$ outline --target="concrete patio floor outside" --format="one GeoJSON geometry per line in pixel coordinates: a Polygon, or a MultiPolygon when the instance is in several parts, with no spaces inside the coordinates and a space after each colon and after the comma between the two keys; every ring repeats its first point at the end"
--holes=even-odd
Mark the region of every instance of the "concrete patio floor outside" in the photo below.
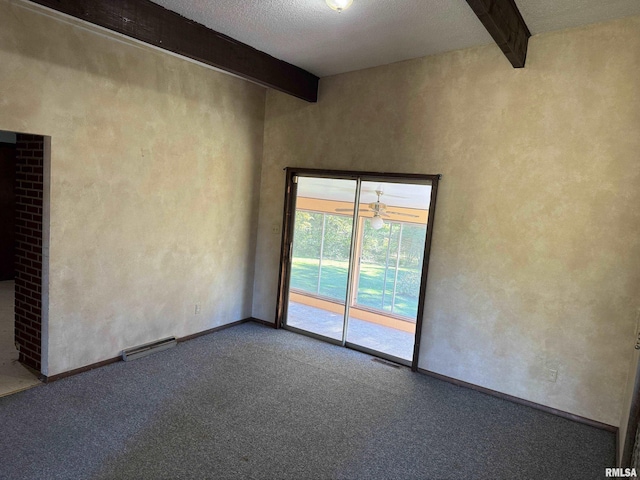
{"type": "MultiPolygon", "coordinates": [[[[410,361],[413,357],[414,339],[414,334],[377,324],[354,318],[349,318],[349,325],[347,333],[347,342],[410,361]]],[[[287,325],[341,341],[343,328],[343,315],[294,302],[289,302],[288,311],[287,325]]]]}

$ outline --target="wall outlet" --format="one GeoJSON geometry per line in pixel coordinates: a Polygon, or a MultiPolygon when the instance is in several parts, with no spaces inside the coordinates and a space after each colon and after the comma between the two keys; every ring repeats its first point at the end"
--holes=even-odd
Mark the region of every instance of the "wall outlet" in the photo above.
{"type": "Polygon", "coordinates": [[[201,312],[201,308],[200,304],[195,304],[194,313],[195,315],[199,315],[201,312]]]}
{"type": "Polygon", "coordinates": [[[548,368],[546,370],[546,379],[550,382],[555,383],[557,380],[557,370],[548,368]]]}
{"type": "Polygon", "coordinates": [[[271,233],[274,234],[279,234],[280,232],[280,225],[276,224],[273,224],[271,227],[271,233]]]}

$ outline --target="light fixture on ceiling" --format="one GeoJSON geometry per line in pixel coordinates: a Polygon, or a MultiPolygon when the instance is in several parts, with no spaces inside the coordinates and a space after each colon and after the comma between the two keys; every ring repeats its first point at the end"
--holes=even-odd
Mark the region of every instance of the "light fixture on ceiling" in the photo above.
{"type": "Polygon", "coordinates": [[[353,0],[326,0],[327,5],[331,8],[339,13],[348,8],[353,2],[353,0]]]}
{"type": "MultiPolygon", "coordinates": [[[[363,210],[373,213],[371,221],[371,227],[377,231],[385,225],[383,217],[389,217],[390,215],[394,215],[418,218],[419,216],[415,214],[397,211],[387,210],[387,205],[381,202],[380,198],[383,194],[383,190],[376,190],[377,200],[374,202],[368,204],[363,210]]],[[[348,208],[336,208],[335,212],[346,212],[353,213],[354,209],[352,207],[348,208]]],[[[404,196],[399,198],[405,198],[404,196]]]]}
{"type": "Polygon", "coordinates": [[[374,230],[378,230],[382,228],[384,225],[384,221],[382,217],[377,213],[375,213],[371,221],[371,226],[374,230]]]}

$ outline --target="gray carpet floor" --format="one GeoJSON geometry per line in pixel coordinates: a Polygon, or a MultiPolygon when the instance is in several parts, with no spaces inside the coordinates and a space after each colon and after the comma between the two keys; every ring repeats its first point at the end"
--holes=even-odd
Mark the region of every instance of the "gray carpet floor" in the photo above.
{"type": "Polygon", "coordinates": [[[583,479],[604,478],[604,468],[614,466],[614,438],[613,434],[421,375],[373,361],[370,356],[292,333],[248,323],[185,342],[172,349],[130,362],[121,362],[0,399],[0,478],[5,479],[338,479],[583,479]]]}

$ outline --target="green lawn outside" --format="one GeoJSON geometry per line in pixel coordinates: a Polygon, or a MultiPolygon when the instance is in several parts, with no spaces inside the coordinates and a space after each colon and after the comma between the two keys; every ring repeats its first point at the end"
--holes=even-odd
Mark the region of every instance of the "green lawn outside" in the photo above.
{"type": "MultiPolygon", "coordinates": [[[[387,286],[384,305],[382,305],[382,293],[384,282],[384,267],[376,264],[362,263],[360,270],[360,275],[357,299],[359,305],[380,309],[390,312],[395,272],[395,268],[389,268],[387,275],[387,286]]],[[[344,301],[346,293],[348,262],[324,259],[322,269],[319,294],[339,300],[344,301]]],[[[292,264],[291,280],[290,287],[317,294],[317,284],[319,264],[318,259],[294,257],[292,264]]],[[[418,292],[417,287],[414,295],[396,293],[396,301],[393,313],[406,316],[415,319],[417,314],[418,292]]],[[[399,285],[404,275],[419,275],[419,272],[405,268],[398,268],[399,285]]]]}

